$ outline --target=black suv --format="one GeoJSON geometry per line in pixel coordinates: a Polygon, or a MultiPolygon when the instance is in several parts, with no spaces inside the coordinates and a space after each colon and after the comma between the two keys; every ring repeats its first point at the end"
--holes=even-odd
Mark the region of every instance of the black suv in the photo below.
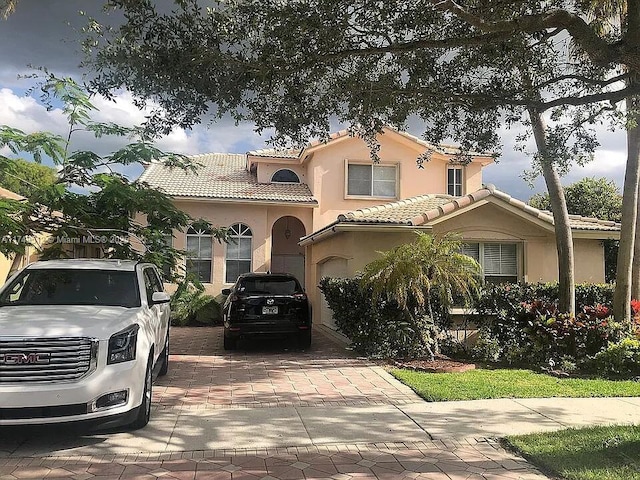
{"type": "Polygon", "coordinates": [[[248,337],[265,335],[276,336],[296,336],[300,347],[305,349],[310,347],[312,334],[310,305],[306,294],[297,279],[291,274],[249,273],[241,275],[231,289],[223,289],[221,293],[228,296],[223,307],[224,335],[224,349],[229,350],[236,348],[238,339],[248,337]]]}

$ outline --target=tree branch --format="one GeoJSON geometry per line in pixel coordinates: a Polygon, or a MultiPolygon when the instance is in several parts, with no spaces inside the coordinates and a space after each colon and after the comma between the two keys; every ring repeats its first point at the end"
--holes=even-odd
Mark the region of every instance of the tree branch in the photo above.
{"type": "Polygon", "coordinates": [[[486,32],[516,32],[531,33],[543,31],[551,28],[567,30],[576,44],[586,52],[594,63],[598,65],[608,65],[615,62],[627,64],[636,64],[637,61],[632,54],[628,56],[619,48],[622,45],[618,43],[610,44],[598,35],[585,20],[578,16],[565,10],[555,9],[539,14],[518,16],[508,20],[494,21],[489,21],[465,9],[453,0],[432,0],[433,6],[440,10],[449,12],[480,30],[486,32]]]}

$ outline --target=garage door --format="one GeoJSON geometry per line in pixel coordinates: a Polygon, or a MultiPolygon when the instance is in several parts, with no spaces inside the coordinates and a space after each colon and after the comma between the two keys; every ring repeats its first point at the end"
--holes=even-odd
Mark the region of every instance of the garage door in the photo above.
{"type": "MultiPolygon", "coordinates": [[[[324,277],[341,278],[347,278],[347,260],[343,258],[337,258],[337,257],[328,260],[318,265],[318,280],[324,277]]],[[[336,328],[335,321],[333,318],[333,313],[322,293],[321,294],[321,306],[320,319],[322,324],[335,330],[336,328]]]]}

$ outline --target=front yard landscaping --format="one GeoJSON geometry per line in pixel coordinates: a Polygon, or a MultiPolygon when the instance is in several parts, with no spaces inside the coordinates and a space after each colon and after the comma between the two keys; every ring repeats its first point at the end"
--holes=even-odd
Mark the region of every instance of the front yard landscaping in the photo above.
{"type": "Polygon", "coordinates": [[[619,381],[600,379],[560,378],[527,370],[513,369],[477,369],[459,373],[431,373],[402,369],[392,369],[391,373],[402,382],[406,384],[427,401],[445,401],[502,398],[537,398],[560,397],[613,397],[640,396],[640,382],[632,381],[619,381]]]}
{"type": "Polygon", "coordinates": [[[550,474],[560,476],[569,480],[640,480],[640,426],[607,426],[578,429],[570,429],[556,432],[508,437],[507,443],[535,465],[550,474]]]}

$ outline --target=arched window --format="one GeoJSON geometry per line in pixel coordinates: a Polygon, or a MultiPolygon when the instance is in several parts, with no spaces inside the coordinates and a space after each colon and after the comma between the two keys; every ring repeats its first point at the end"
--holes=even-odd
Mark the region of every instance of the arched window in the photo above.
{"type": "Polygon", "coordinates": [[[229,226],[229,242],[226,247],[226,266],[225,283],[234,283],[239,275],[243,273],[247,273],[251,271],[252,246],[252,230],[246,225],[239,223],[229,226]]]}
{"type": "Polygon", "coordinates": [[[187,249],[186,270],[187,274],[195,274],[198,279],[204,283],[211,283],[212,257],[212,238],[210,229],[196,228],[190,226],[187,231],[186,237],[187,241],[187,249]]]}
{"type": "Polygon", "coordinates": [[[289,169],[281,169],[274,173],[271,180],[272,183],[300,183],[300,180],[297,174],[293,171],[289,169]]]}

